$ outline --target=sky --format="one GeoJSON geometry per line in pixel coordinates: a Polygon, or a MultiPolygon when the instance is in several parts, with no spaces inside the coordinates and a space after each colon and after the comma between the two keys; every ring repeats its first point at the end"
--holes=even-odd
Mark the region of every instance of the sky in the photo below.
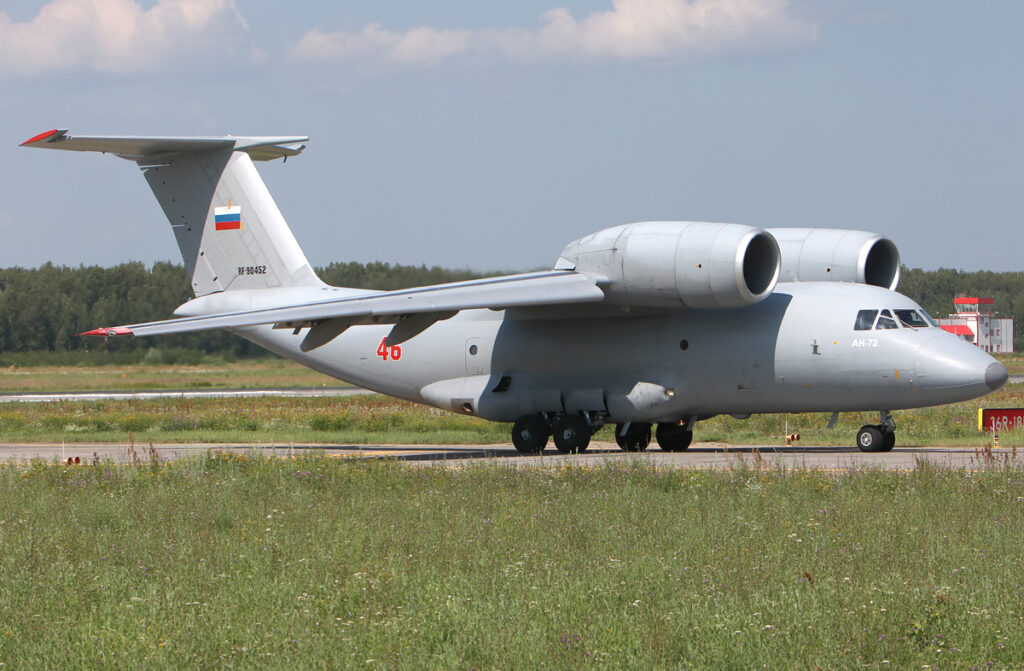
{"type": "Polygon", "coordinates": [[[565,244],[588,233],[635,220],[727,221],[761,227],[820,227],[870,230],[894,240],[907,267],[1024,271],[1024,87],[1022,83],[1024,3],[995,1],[755,0],[518,0],[514,2],[380,0],[364,3],[311,0],[298,5],[268,0],[2,0],[0,21],[0,266],[111,265],[127,261],[181,261],[169,225],[135,165],[113,157],[18,148],[18,144],[41,131],[66,127],[72,134],[309,135],[307,151],[291,160],[259,164],[262,175],[312,264],[368,260],[502,272],[550,267],[565,244]]]}

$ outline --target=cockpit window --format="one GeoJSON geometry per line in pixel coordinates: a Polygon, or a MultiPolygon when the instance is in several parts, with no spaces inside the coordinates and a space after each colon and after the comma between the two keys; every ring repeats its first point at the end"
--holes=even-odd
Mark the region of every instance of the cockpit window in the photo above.
{"type": "Polygon", "coordinates": [[[895,329],[899,328],[897,323],[893,317],[891,312],[887,309],[881,311],[874,329],[878,330],[895,329]]]}
{"type": "Polygon", "coordinates": [[[878,310],[860,310],[857,315],[854,330],[871,330],[878,312],[878,310]]]}
{"type": "Polygon", "coordinates": [[[920,312],[927,322],[933,327],[937,327],[939,326],[935,319],[930,316],[926,311],[920,309],[920,312]]]}
{"type": "Polygon", "coordinates": [[[894,311],[896,316],[904,326],[912,328],[926,328],[930,325],[916,310],[896,309],[894,311]]]}

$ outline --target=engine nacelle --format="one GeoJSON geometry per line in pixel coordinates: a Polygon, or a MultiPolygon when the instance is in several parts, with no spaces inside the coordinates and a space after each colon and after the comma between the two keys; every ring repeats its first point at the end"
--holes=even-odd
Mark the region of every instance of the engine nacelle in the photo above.
{"type": "Polygon", "coordinates": [[[762,229],[736,224],[698,222],[640,222],[605,229],[570,243],[562,251],[555,268],[572,269],[601,277],[608,304],[653,307],[726,308],[751,304],[768,297],[778,281],[780,269],[780,249],[772,235],[762,229]]]}
{"type": "Polygon", "coordinates": [[[780,281],[839,281],[863,283],[894,290],[898,284],[901,266],[899,253],[895,244],[888,239],[870,232],[849,230],[812,228],[777,228],[768,230],[777,241],[781,251],[781,270],[780,281]]]}

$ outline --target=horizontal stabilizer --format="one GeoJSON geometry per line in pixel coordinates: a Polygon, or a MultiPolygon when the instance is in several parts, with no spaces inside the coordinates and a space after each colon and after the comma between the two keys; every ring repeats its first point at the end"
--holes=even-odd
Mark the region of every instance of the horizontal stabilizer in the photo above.
{"type": "Polygon", "coordinates": [[[20,146],[77,151],[110,153],[129,160],[146,161],[176,154],[231,148],[237,151],[245,151],[254,160],[270,160],[298,155],[305,147],[308,137],[300,136],[227,136],[217,137],[195,136],[170,137],[158,136],[112,136],[70,135],[67,129],[55,129],[34,136],[20,146]]]}
{"type": "Polygon", "coordinates": [[[160,335],[223,328],[243,327],[286,322],[306,326],[333,319],[379,319],[382,323],[400,316],[430,313],[454,313],[461,310],[487,308],[491,309],[596,302],[604,300],[604,293],[590,277],[571,271],[544,271],[393,291],[370,293],[360,296],[246,311],[205,315],[94,330],[82,335],[160,335]]]}

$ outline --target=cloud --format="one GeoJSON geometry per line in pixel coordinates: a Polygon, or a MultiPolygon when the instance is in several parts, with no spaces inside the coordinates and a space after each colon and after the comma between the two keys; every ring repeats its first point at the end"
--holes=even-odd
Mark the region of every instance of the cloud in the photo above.
{"type": "Polygon", "coordinates": [[[6,13],[0,12],[0,74],[21,76],[62,70],[81,69],[115,73],[128,73],[154,70],[166,65],[193,62],[205,56],[216,57],[219,62],[241,54],[253,55],[246,47],[248,28],[233,0],[158,0],[154,6],[144,10],[136,0],[50,0],[30,22],[12,22],[6,13]]]}
{"type": "Polygon", "coordinates": [[[806,45],[817,40],[817,25],[788,15],[786,0],[613,0],[612,10],[594,12],[578,20],[565,8],[555,8],[542,15],[542,25],[535,30],[513,29],[463,30],[417,27],[404,32],[394,32],[372,23],[359,32],[326,32],[317,27],[304,35],[294,47],[291,55],[295,60],[340,63],[377,62],[403,66],[431,66],[454,56],[485,56],[527,61],[554,58],[594,60],[679,59],[752,52],[806,45]]]}
{"type": "Polygon", "coordinates": [[[439,30],[423,27],[414,28],[404,33],[397,33],[384,29],[378,24],[370,24],[359,33],[332,32],[328,33],[316,28],[305,34],[293,50],[293,55],[300,60],[343,61],[366,60],[378,60],[399,65],[433,65],[446,58],[468,50],[472,46],[473,32],[465,30],[439,30]]]}

